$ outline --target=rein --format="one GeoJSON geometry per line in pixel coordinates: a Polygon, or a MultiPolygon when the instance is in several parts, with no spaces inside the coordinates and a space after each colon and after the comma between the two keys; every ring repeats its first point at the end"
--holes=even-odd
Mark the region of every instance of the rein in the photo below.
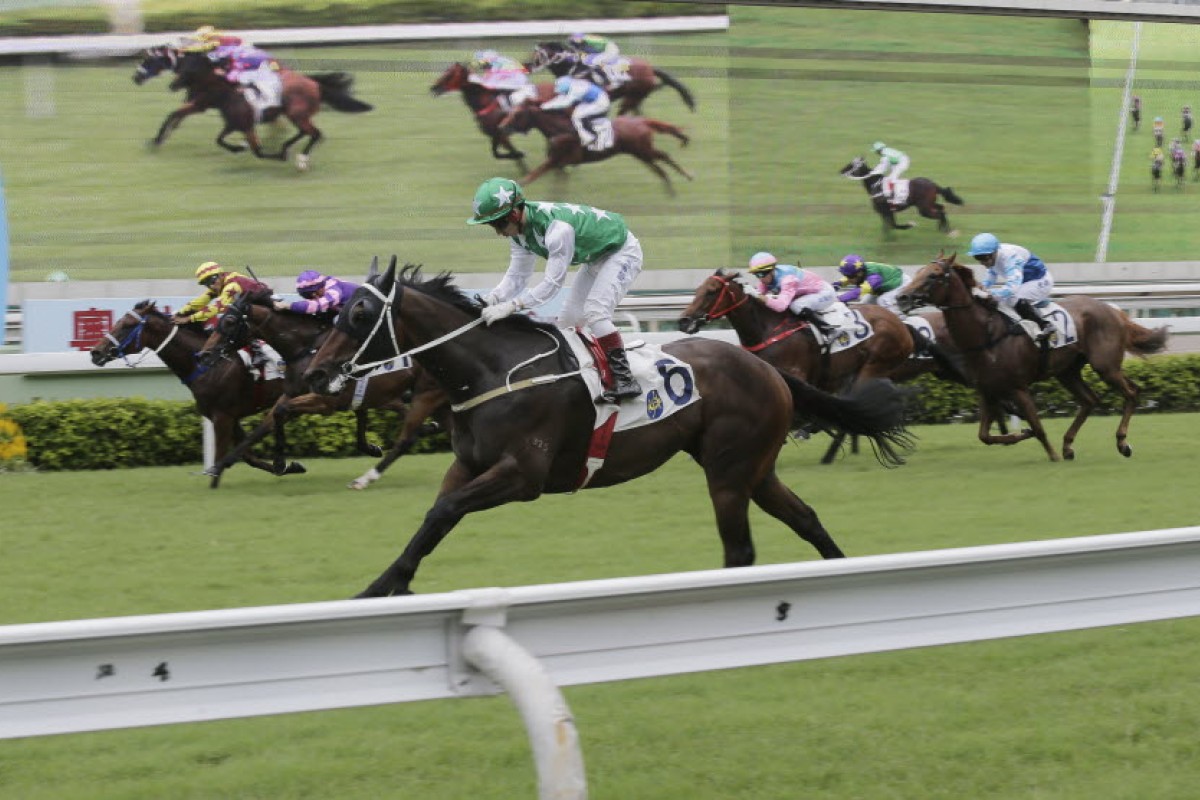
{"type": "Polygon", "coordinates": [[[807,323],[800,323],[794,327],[786,329],[769,337],[763,341],[755,345],[743,345],[743,349],[749,352],[756,353],[779,341],[783,340],[798,332],[803,330],[807,327],[807,323]]]}
{"type": "Polygon", "coordinates": [[[118,340],[108,331],[103,336],[115,346],[117,355],[121,358],[127,367],[134,368],[141,364],[150,354],[158,355],[171,342],[178,332],[179,326],[172,325],[172,330],[158,347],[142,353],[136,360],[131,362],[125,350],[125,346],[133,341],[138,350],[144,350],[140,346],[142,332],[146,324],[146,318],[131,311],[127,313],[137,320],[137,324],[126,336],[123,340],[118,340]]]}
{"type": "Polygon", "coordinates": [[[713,308],[706,314],[705,321],[710,321],[718,319],[727,315],[745,303],[749,300],[749,296],[744,294],[740,300],[732,303],[728,308],[721,309],[719,308],[721,301],[728,295],[731,299],[733,296],[733,290],[731,287],[731,280],[726,277],[713,277],[722,284],[722,288],[713,304],[713,308]]]}

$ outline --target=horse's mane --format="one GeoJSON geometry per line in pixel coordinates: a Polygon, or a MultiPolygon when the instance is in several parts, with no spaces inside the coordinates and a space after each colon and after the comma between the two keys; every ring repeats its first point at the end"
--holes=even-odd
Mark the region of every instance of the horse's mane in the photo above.
{"type": "MultiPolygon", "coordinates": [[[[406,263],[397,274],[396,281],[405,288],[417,291],[435,298],[468,314],[473,318],[479,317],[482,308],[464,294],[456,285],[453,272],[443,271],[428,279],[422,276],[422,265],[418,264],[406,263]]],[[[513,324],[554,329],[553,325],[536,321],[523,314],[515,314],[504,320],[513,324]]]]}
{"type": "Polygon", "coordinates": [[[154,315],[163,318],[168,318],[168,315],[157,308],[155,299],[146,299],[139,302],[133,307],[133,311],[143,316],[150,315],[154,315]]]}

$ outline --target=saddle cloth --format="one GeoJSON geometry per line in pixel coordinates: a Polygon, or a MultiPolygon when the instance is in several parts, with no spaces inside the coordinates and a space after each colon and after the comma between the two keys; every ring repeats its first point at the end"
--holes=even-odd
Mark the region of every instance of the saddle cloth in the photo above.
{"type": "Polygon", "coordinates": [[[828,343],[816,327],[810,328],[820,345],[827,345],[830,354],[837,353],[860,344],[873,336],[873,328],[858,309],[853,309],[841,302],[836,302],[820,314],[826,323],[837,329],[828,343]]]}
{"type": "Polygon", "coordinates": [[[901,179],[889,181],[885,180],[884,184],[885,195],[893,206],[901,206],[905,204],[908,198],[910,181],[907,179],[901,179]]]}
{"type": "MultiPolygon", "coordinates": [[[[620,431],[647,425],[666,418],[701,399],[691,365],[663,352],[659,346],[634,341],[627,343],[626,352],[632,373],[642,388],[642,396],[636,400],[628,400],[620,404],[615,430],[620,431]]],[[[593,402],[599,398],[603,390],[599,369],[591,351],[579,332],[567,328],[565,338],[570,345],[593,402]]],[[[608,415],[601,409],[597,415],[597,424],[602,424],[608,415]]],[[[612,404],[603,404],[607,408],[612,409],[612,404]]]]}
{"type": "Polygon", "coordinates": [[[388,362],[376,368],[364,376],[355,380],[355,386],[352,398],[351,409],[356,411],[360,408],[365,396],[370,379],[376,376],[411,368],[413,363],[411,357],[407,355],[388,362]]]}
{"type": "MultiPolygon", "coordinates": [[[[903,317],[903,322],[928,344],[936,344],[936,337],[932,325],[924,317],[914,316],[903,317]]],[[[928,359],[933,357],[926,352],[916,353],[911,357],[928,359]]]]}
{"type": "MultiPolygon", "coordinates": [[[[1074,320],[1068,312],[1060,305],[1051,301],[1045,301],[1036,308],[1042,316],[1052,324],[1054,331],[1047,340],[1050,348],[1055,349],[1076,343],[1078,339],[1078,331],[1074,320]]],[[[1001,311],[1011,320],[1019,325],[1032,339],[1040,330],[1036,323],[1021,318],[1015,312],[1005,307],[1000,307],[1001,311]]]]}

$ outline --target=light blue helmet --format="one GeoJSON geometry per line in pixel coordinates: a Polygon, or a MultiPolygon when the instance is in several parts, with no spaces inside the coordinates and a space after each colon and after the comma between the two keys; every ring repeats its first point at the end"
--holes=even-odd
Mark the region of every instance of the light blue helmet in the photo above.
{"type": "Polygon", "coordinates": [[[998,250],[1000,243],[996,236],[990,233],[980,233],[974,237],[971,241],[968,253],[969,256],[989,255],[994,253],[998,250]]]}
{"type": "Polygon", "coordinates": [[[881,141],[876,141],[872,146],[873,151],[877,153],[881,152],[882,150],[886,149],[885,143],[881,141]]]}
{"type": "Polygon", "coordinates": [[[554,86],[555,91],[560,94],[564,94],[570,91],[573,79],[569,76],[562,76],[555,81],[554,86]]]}

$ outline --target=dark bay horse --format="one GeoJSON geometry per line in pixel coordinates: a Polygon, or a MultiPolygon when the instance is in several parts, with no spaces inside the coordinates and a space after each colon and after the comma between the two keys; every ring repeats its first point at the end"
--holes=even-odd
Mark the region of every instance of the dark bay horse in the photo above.
{"type": "MultiPolygon", "coordinates": [[[[430,88],[431,93],[435,98],[454,91],[460,92],[480,131],[490,139],[492,156],[497,159],[516,160],[523,171],[528,169],[524,161],[524,152],[513,146],[508,133],[501,130],[500,124],[509,110],[501,104],[502,92],[469,81],[470,69],[464,63],[454,63],[442,73],[430,88]]],[[[554,95],[553,85],[549,84],[537,84],[537,103],[547,100],[554,95]]]]}
{"type": "MultiPolygon", "coordinates": [[[[185,102],[178,108],[167,115],[150,144],[155,147],[161,146],[169,134],[177,128],[187,116],[201,113],[213,107],[213,93],[200,91],[195,88],[188,88],[185,102]]],[[[141,85],[150,79],[164,72],[174,72],[183,54],[174,47],[161,46],[150,48],[145,51],[143,59],[134,72],[133,78],[134,84],[141,85]]]]}
{"type": "Polygon", "coordinates": [[[1186,169],[1186,153],[1182,149],[1171,151],[1173,174],[1175,181],[1176,189],[1183,189],[1185,185],[1186,169]]]}
{"type": "Polygon", "coordinates": [[[256,157],[286,161],[289,148],[307,136],[309,140],[296,160],[297,169],[308,169],[310,152],[324,136],[311,120],[324,103],[345,113],[360,113],[372,110],[373,106],[351,96],[353,78],[345,72],[338,72],[306,75],[288,70],[281,70],[282,92],[282,106],[266,110],[262,122],[269,122],[281,116],[286,117],[297,129],[297,133],[283,143],[278,154],[264,153],[257,133],[254,109],[244,96],[241,87],[233,84],[216,71],[216,67],[204,53],[186,53],[178,60],[171,90],[187,89],[189,101],[220,110],[225,124],[216,141],[218,145],[231,152],[242,152],[247,146],[228,143],[224,138],[237,131],[244,136],[250,149],[256,157]]]}
{"type": "Polygon", "coordinates": [[[956,254],[943,255],[920,270],[896,298],[903,309],[929,304],[943,309],[948,330],[959,348],[980,399],[979,439],[986,444],[1013,444],[1036,436],[1053,462],[1061,459],[1046,435],[1029,388],[1034,382],[1055,377],[1079,403],[1079,411],[1063,438],[1062,457],[1074,459],[1073,443],[1080,428],[1100,400],[1081,375],[1083,367],[1090,364],[1098,376],[1123,397],[1123,414],[1116,433],[1117,451],[1128,458],[1133,452],[1126,440],[1130,420],[1136,408],[1139,388],[1122,372],[1125,351],[1141,357],[1165,350],[1168,329],[1148,329],[1133,322],[1119,309],[1087,296],[1073,296],[1058,301],[1076,324],[1077,342],[1045,352],[999,311],[993,298],[977,296],[974,272],[956,261],[956,254]],[[990,429],[998,407],[1008,404],[1032,427],[1019,433],[992,435],[990,429]]]}
{"type": "MultiPolygon", "coordinates": [[[[109,333],[90,350],[90,357],[95,366],[102,366],[118,358],[128,359],[147,349],[152,350],[192,393],[199,413],[212,423],[215,436],[215,456],[219,460],[246,437],[239,420],[271,407],[282,394],[283,380],[256,381],[240,361],[228,361],[209,367],[200,366],[196,358],[207,337],[199,324],[176,326],[168,315],[159,311],[153,301],[146,299],[120,318],[109,333]]],[[[258,457],[247,447],[240,450],[239,456],[253,467],[278,475],[302,473],[306,470],[297,462],[271,464],[258,457]]]]}
{"type": "MultiPolygon", "coordinates": [[[[421,434],[426,419],[432,417],[445,428],[451,423],[445,394],[437,384],[418,367],[395,370],[369,378],[364,391],[359,385],[348,385],[337,396],[309,393],[300,377],[319,345],[332,330],[331,318],[276,310],[269,306],[251,303],[244,295],[238,298],[222,316],[216,330],[205,344],[200,356],[201,363],[214,363],[253,336],[267,341],[282,355],[287,365],[283,391],[259,425],[239,448],[250,446],[277,427],[277,440],[282,440],[282,428],[288,420],[303,414],[330,414],[351,409],[356,415],[356,448],[364,454],[383,458],[372,469],[349,484],[350,488],[363,489],[379,478],[393,462],[410,450],[421,434]],[[387,453],[367,440],[368,409],[390,410],[405,415],[400,434],[387,453]],[[411,392],[411,406],[405,400],[411,392]]],[[[223,471],[236,463],[238,452],[238,448],[216,463],[210,471],[212,488],[217,488],[223,471]]]]}
{"type": "Polygon", "coordinates": [[[539,130],[548,140],[547,160],[520,179],[523,185],[533,182],[547,171],[575,164],[599,162],[619,154],[628,154],[638,159],[663,180],[669,193],[675,194],[669,175],[655,162],[662,161],[690,181],[694,178],[667,153],[656,148],[653,141],[654,132],[670,134],[686,146],[690,140],[677,126],[657,120],[638,117],[621,117],[611,120],[614,130],[613,146],[603,151],[594,151],[584,148],[570,118],[564,113],[543,110],[534,103],[524,103],[511,111],[501,122],[501,129],[505,131],[527,132],[533,129],[539,130]]]}
{"type": "MultiPolygon", "coordinates": [[[[896,314],[877,306],[863,306],[858,308],[874,330],[874,335],[863,342],[831,355],[816,341],[808,324],[790,313],[773,311],[759,298],[748,294],[737,273],[719,269],[698,286],[692,299],[678,320],[679,331],[694,335],[708,322],[726,317],[737,334],[743,348],[783,371],[809,382],[826,391],[843,391],[858,381],[891,376],[909,361],[914,349],[914,335],[896,314]]],[[[837,439],[823,459],[823,463],[831,463],[842,442],[837,439]]]]}
{"type": "Polygon", "coordinates": [[[895,214],[913,206],[925,218],[937,220],[939,231],[953,236],[958,232],[951,230],[945,207],[938,200],[939,195],[952,204],[963,205],[964,201],[949,187],[943,187],[928,178],[920,177],[910,179],[908,196],[904,204],[894,205],[881,195],[883,176],[870,174],[873,170],[861,155],[842,168],[840,174],[850,179],[860,180],[871,199],[872,207],[882,220],[885,230],[914,228],[915,222],[900,223],[896,219],[895,214]]]}
{"type": "Polygon", "coordinates": [[[649,62],[639,58],[628,58],[628,80],[615,87],[609,87],[605,78],[581,62],[577,53],[558,42],[541,42],[535,46],[530,61],[524,65],[532,72],[547,69],[556,77],[570,74],[579,75],[599,84],[608,91],[611,100],[618,101],[617,115],[640,114],[642,104],[649,95],[665,86],[669,86],[677,91],[685,104],[690,110],[695,111],[695,101],[690,91],[680,82],[663,70],[653,67],[649,62]]]}
{"type": "MultiPolygon", "coordinates": [[[[350,298],[305,376],[315,391],[334,391],[347,374],[393,357],[404,347],[448,390],[454,411],[454,461],[443,479],[436,501],[399,558],[358,596],[371,597],[408,593],[418,565],[466,514],[551,493],[572,492],[580,487],[598,411],[573,361],[559,360],[562,333],[519,314],[484,328],[477,306],[462,296],[447,272],[425,281],[416,267],[405,267],[398,275],[394,266],[371,278],[350,298]]],[[[706,339],[684,339],[662,349],[691,366],[691,375],[672,360],[658,366],[681,401],[696,391],[700,399],[676,411],[665,424],[651,424],[614,433],[605,461],[593,475],[588,488],[616,485],[656,470],[681,450],[691,455],[705,471],[728,567],[753,564],[755,556],[747,513],[750,501],[789,526],[826,558],[843,555],[811,509],[781,482],[774,465],[790,426],[799,414],[867,435],[898,459],[892,445],[904,439],[899,392],[887,382],[866,383],[857,396],[838,399],[727,343],[706,339]]]]}

